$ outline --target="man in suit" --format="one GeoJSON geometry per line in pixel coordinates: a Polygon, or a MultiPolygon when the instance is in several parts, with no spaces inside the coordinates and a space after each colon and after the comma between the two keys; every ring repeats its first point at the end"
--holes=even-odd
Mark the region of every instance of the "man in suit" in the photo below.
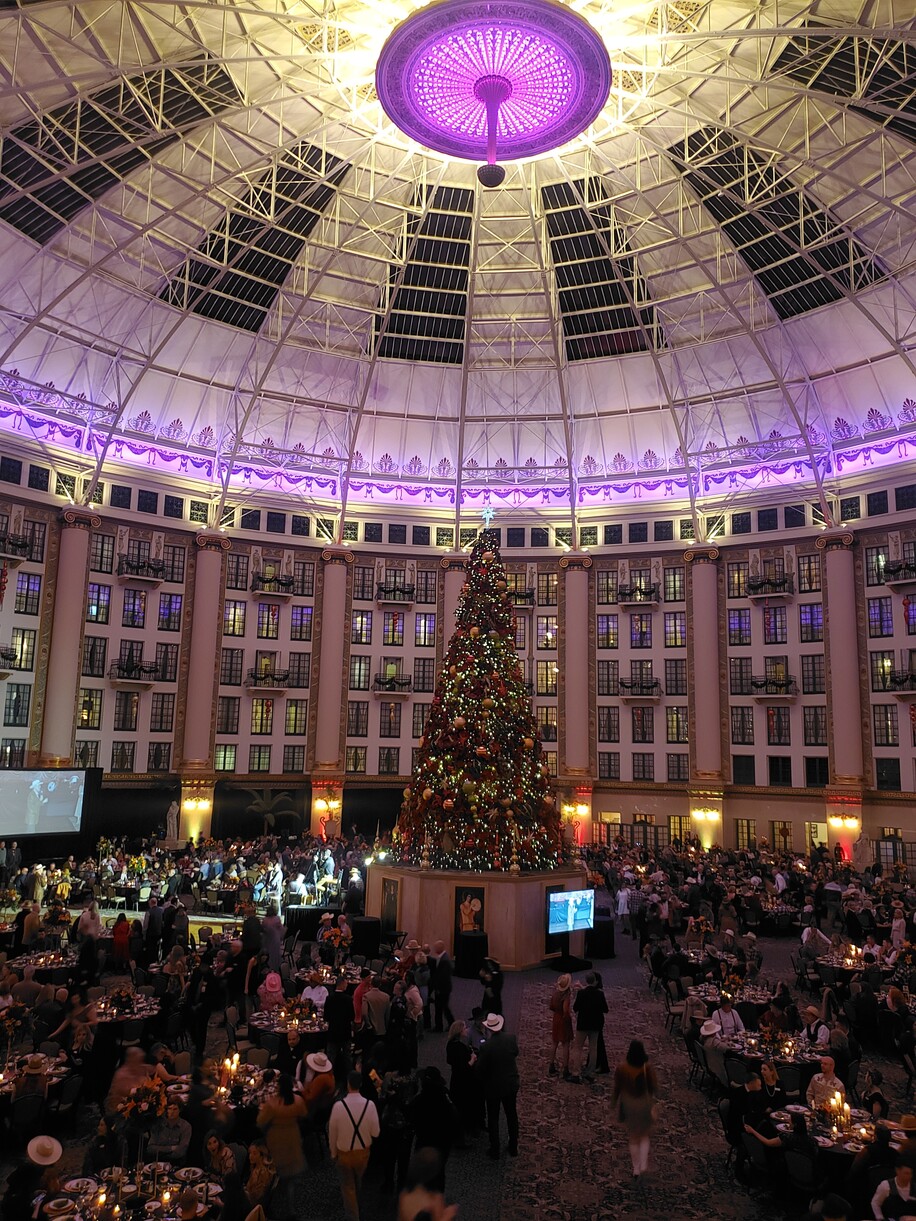
{"type": "Polygon", "coordinates": [[[159,957],[163,926],[163,909],[159,907],[157,898],[150,898],[148,908],[143,920],[144,942],[147,963],[156,962],[159,957]]]}
{"type": "Polygon", "coordinates": [[[518,1153],[519,1128],[517,1110],[517,1097],[520,1083],[517,1062],[519,1051],[517,1038],[504,1031],[504,1018],[500,1014],[490,1013],[483,1022],[489,1036],[479,1052],[476,1066],[486,1104],[489,1144],[488,1155],[492,1160],[500,1156],[499,1116],[501,1107],[505,1111],[508,1131],[508,1153],[514,1158],[518,1153]]]}
{"type": "Polygon", "coordinates": [[[435,1032],[443,1032],[443,1016],[445,1020],[445,1029],[451,1026],[455,1019],[450,1007],[450,1001],[453,985],[453,964],[443,942],[439,940],[433,944],[433,949],[428,961],[431,968],[431,976],[429,988],[434,1014],[435,1032]]]}

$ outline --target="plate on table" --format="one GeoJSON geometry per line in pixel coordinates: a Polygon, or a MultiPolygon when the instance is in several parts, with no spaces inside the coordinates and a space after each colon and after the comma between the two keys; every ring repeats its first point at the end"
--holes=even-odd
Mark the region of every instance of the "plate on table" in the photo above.
{"type": "Polygon", "coordinates": [[[63,1187],[66,1191],[80,1194],[94,1191],[98,1188],[98,1183],[96,1179],[87,1177],[77,1177],[64,1182],[63,1187]]]}
{"type": "Polygon", "coordinates": [[[776,1110],[771,1112],[771,1118],[775,1121],[786,1121],[789,1117],[789,1113],[785,1110],[776,1110]]]}
{"type": "Polygon", "coordinates": [[[848,1141],[845,1146],[846,1150],[855,1153],[863,1151],[866,1147],[863,1143],[856,1141],[848,1141]]]}
{"type": "Polygon", "coordinates": [[[144,1172],[149,1175],[162,1175],[169,1174],[171,1170],[171,1163],[162,1161],[158,1162],[144,1164],[144,1172]]]}
{"type": "Polygon", "coordinates": [[[65,1197],[57,1197],[44,1204],[44,1210],[53,1216],[63,1216],[76,1211],[76,1201],[65,1197]]]}
{"type": "Polygon", "coordinates": [[[824,1136],[816,1135],[814,1139],[820,1148],[832,1148],[834,1142],[830,1139],[824,1136]]]}
{"type": "Polygon", "coordinates": [[[775,1125],[778,1131],[782,1132],[787,1133],[792,1131],[792,1124],[784,1122],[780,1122],[775,1125]]]}
{"type": "Polygon", "coordinates": [[[124,1181],[121,1185],[120,1190],[122,1196],[129,1196],[137,1194],[138,1190],[136,1183],[128,1182],[124,1181]]]}
{"type": "Polygon", "coordinates": [[[807,1114],[809,1109],[807,1106],[800,1104],[788,1104],[785,1109],[790,1114],[807,1114]]]}
{"type": "Polygon", "coordinates": [[[869,1111],[863,1109],[855,1108],[851,1110],[851,1117],[856,1120],[866,1121],[870,1121],[874,1118],[869,1111]]]}
{"type": "Polygon", "coordinates": [[[195,1182],[204,1177],[204,1172],[202,1168],[196,1167],[184,1167],[175,1171],[174,1177],[181,1182],[195,1182]]]}

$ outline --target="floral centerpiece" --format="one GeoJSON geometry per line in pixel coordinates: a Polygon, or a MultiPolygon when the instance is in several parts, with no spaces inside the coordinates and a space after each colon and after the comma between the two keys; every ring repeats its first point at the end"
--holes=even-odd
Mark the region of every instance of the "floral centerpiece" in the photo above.
{"type": "Polygon", "coordinates": [[[705,942],[713,937],[713,930],[706,916],[690,917],[688,931],[697,936],[701,942],[705,942]]]}
{"type": "Polygon", "coordinates": [[[281,1015],[289,1024],[293,1025],[299,1022],[309,1021],[314,1017],[315,1011],[314,1006],[310,1000],[300,998],[291,1000],[282,1006],[281,1015]]]}
{"type": "Polygon", "coordinates": [[[16,1007],[8,1007],[0,1011],[0,1045],[5,1045],[8,1059],[13,1045],[23,1024],[16,1007]]]}
{"type": "Polygon", "coordinates": [[[351,943],[351,935],[345,934],[338,926],[332,926],[324,935],[323,940],[330,943],[337,950],[344,949],[348,949],[351,943]]]}
{"type": "Polygon", "coordinates": [[[109,1007],[119,1014],[134,1010],[135,996],[132,986],[125,984],[121,984],[108,993],[105,999],[109,1007]]]}
{"type": "Polygon", "coordinates": [[[12,912],[16,911],[22,901],[22,897],[17,891],[10,889],[0,890],[0,910],[7,912],[12,912]]]}
{"type": "Polygon", "coordinates": [[[168,1098],[164,1082],[156,1077],[149,1077],[132,1091],[127,1099],[118,1106],[119,1115],[125,1126],[134,1128],[147,1129],[165,1114],[168,1098]]]}
{"type": "Polygon", "coordinates": [[[135,855],[128,857],[127,863],[128,875],[139,876],[146,872],[147,868],[147,863],[146,858],[142,855],[135,855]]]}
{"type": "Polygon", "coordinates": [[[733,998],[744,986],[744,980],[739,974],[731,973],[724,978],[721,987],[721,994],[722,998],[733,998]]]}
{"type": "Polygon", "coordinates": [[[69,925],[72,921],[72,916],[69,910],[57,901],[46,912],[43,918],[43,923],[49,927],[64,927],[69,925]]]}

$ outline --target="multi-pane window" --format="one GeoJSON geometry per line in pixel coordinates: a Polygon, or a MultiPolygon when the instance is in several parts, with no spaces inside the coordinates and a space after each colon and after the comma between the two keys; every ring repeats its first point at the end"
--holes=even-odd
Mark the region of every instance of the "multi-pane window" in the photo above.
{"type": "Polygon", "coordinates": [[[615,706],[598,706],[598,742],[620,742],[620,727],[619,708],[615,706]]]}
{"type": "Polygon", "coordinates": [[[417,613],[415,619],[415,646],[420,647],[434,647],[436,640],[436,613],[417,613]]]}
{"type": "Polygon", "coordinates": [[[873,719],[874,740],[875,746],[895,746],[899,745],[898,714],[896,704],[882,705],[875,704],[872,709],[873,719]]]}
{"type": "Polygon", "coordinates": [[[29,542],[28,561],[35,563],[42,563],[44,558],[47,529],[46,523],[26,519],[24,523],[24,530],[29,542]]]}
{"type": "Polygon", "coordinates": [[[311,664],[311,652],[290,652],[288,660],[289,675],[288,679],[290,687],[301,688],[309,688],[310,684],[311,664]]]}
{"type": "Polygon", "coordinates": [[[438,573],[434,570],[421,570],[416,572],[416,582],[415,601],[419,604],[435,604],[437,597],[438,573]]]}
{"type": "Polygon", "coordinates": [[[547,773],[551,776],[555,776],[558,774],[557,759],[557,751],[544,750],[542,754],[542,761],[547,770],[547,773]]]}
{"type": "Polygon", "coordinates": [[[667,743],[685,743],[689,741],[688,723],[688,707],[674,706],[665,708],[666,719],[667,743]]]}
{"type": "Polygon", "coordinates": [[[240,649],[231,649],[223,648],[221,652],[220,675],[220,683],[226,685],[240,685],[242,681],[244,651],[240,649]]]}
{"type": "Polygon", "coordinates": [[[746,850],[750,848],[752,841],[756,846],[756,820],[752,819],[737,819],[735,823],[736,827],[736,847],[740,850],[746,850]]]}
{"type": "Polygon", "coordinates": [[[182,604],[182,594],[160,594],[159,606],[158,629],[162,631],[179,631],[181,626],[182,604]]]}
{"type": "Polygon", "coordinates": [[[817,592],[821,590],[821,567],[819,554],[803,555],[797,558],[798,587],[800,593],[817,592]]]}
{"type": "Polygon", "coordinates": [[[76,739],[75,744],[74,760],[81,768],[94,768],[99,766],[99,740],[76,739]]]}
{"type": "Polygon", "coordinates": [[[664,568],[663,575],[664,601],[668,602],[685,601],[685,571],[683,566],[664,568]]]}
{"type": "Polygon", "coordinates": [[[597,665],[597,695],[602,696],[616,696],[619,692],[619,663],[615,661],[598,660],[597,665]]]}
{"type": "Polygon", "coordinates": [[[251,706],[250,731],[254,735],[268,735],[272,733],[273,725],[274,700],[270,698],[257,697],[252,699],[251,706]]]}
{"type": "Polygon", "coordinates": [[[686,612],[682,611],[664,612],[664,635],[665,647],[685,647],[687,633],[686,612]]]}
{"type": "Polygon", "coordinates": [[[293,576],[294,580],[293,589],[294,595],[300,597],[314,597],[315,569],[314,561],[295,561],[293,567],[293,576]]]}
{"type": "Polygon", "coordinates": [[[665,690],[667,695],[687,695],[687,663],[686,658],[665,658],[665,690]]]}
{"type": "MultiPolygon", "coordinates": [[[[17,576],[14,609],[16,613],[34,615],[39,613],[41,587],[41,575],[29,574],[19,572],[17,576]]],[[[90,619],[90,612],[92,602],[90,597],[87,609],[87,620],[90,619]]],[[[106,619],[94,621],[107,622],[107,601],[106,602],[106,619]]],[[[110,596],[110,587],[105,587],[110,596]]]]}
{"type": "Polygon", "coordinates": [[[249,750],[249,772],[270,772],[271,750],[270,745],[250,745],[249,750]]]}
{"type": "Polygon", "coordinates": [[[403,611],[385,611],[383,622],[383,645],[388,646],[404,645],[404,628],[405,616],[403,611]]]}
{"type": "Polygon", "coordinates": [[[371,657],[364,655],[351,655],[349,669],[349,689],[354,690],[369,690],[371,671],[371,657]]]}
{"type": "Polygon", "coordinates": [[[554,650],[557,646],[557,639],[558,621],[556,616],[538,616],[536,622],[536,636],[537,648],[541,650],[554,650]]]}
{"type": "Polygon", "coordinates": [[[537,721],[539,736],[543,742],[553,742],[557,740],[558,728],[558,708],[554,705],[542,705],[537,708],[537,721]]]}
{"type": "Polygon", "coordinates": [[[767,645],[786,643],[787,639],[787,609],[784,605],[764,607],[763,614],[764,642],[767,645]]]}
{"type": "Polygon", "coordinates": [[[785,706],[766,706],[767,741],[769,745],[791,745],[790,719],[790,709],[785,706]]]}
{"type": "Polygon", "coordinates": [[[889,650],[869,652],[870,665],[871,691],[882,691],[889,690],[891,686],[891,678],[894,668],[894,653],[889,650]]]}
{"type": "Polygon", "coordinates": [[[752,673],[753,663],[751,658],[747,657],[736,658],[732,657],[729,661],[729,687],[731,695],[747,695],[751,693],[752,687],[752,673]]]}
{"type": "Polygon", "coordinates": [[[399,773],[399,768],[400,748],[396,747],[380,747],[378,757],[378,775],[394,774],[395,775],[399,773]]]}
{"type": "Polygon", "coordinates": [[[821,603],[799,604],[799,623],[800,641],[803,643],[818,642],[823,640],[823,608],[821,603]]]}
{"type": "Polygon", "coordinates": [[[599,779],[610,780],[620,780],[620,756],[619,752],[598,752],[598,773],[599,779]]]}
{"type": "Polygon", "coordinates": [[[764,658],[764,670],[766,681],[781,683],[786,680],[788,673],[788,656],[784,655],[777,655],[764,658]]]}
{"type": "Polygon", "coordinates": [[[887,545],[869,547],[865,548],[865,563],[866,583],[869,587],[884,584],[885,574],[885,569],[889,559],[889,553],[887,545]]]}
{"type": "Polygon", "coordinates": [[[236,770],[237,750],[237,744],[217,743],[214,749],[214,770],[219,771],[231,772],[236,770]]]}
{"type": "Polygon", "coordinates": [[[751,617],[749,608],[728,609],[728,642],[729,646],[751,645],[751,617]]]}
{"type": "Polygon", "coordinates": [[[223,622],[223,635],[228,636],[240,637],[245,635],[245,628],[247,603],[240,600],[231,600],[227,599],[224,603],[223,622]]]}
{"type": "Polygon", "coordinates": [[[237,735],[239,727],[240,698],[231,696],[219,696],[217,707],[216,733],[237,735]]]}
{"type": "Polygon", "coordinates": [[[7,682],[4,707],[4,726],[25,727],[29,725],[29,717],[31,694],[31,684],[26,684],[7,682]]]}
{"type": "Polygon", "coordinates": [[[401,710],[402,706],[400,702],[394,701],[380,704],[379,736],[384,738],[399,737],[401,732],[401,710]]]}
{"type": "Polygon", "coordinates": [[[374,568],[367,566],[355,566],[353,574],[353,599],[359,601],[370,601],[374,599],[375,583],[374,568]]]}
{"type": "Polygon", "coordinates": [[[139,703],[139,696],[137,692],[120,690],[115,692],[114,720],[113,727],[116,731],[127,732],[133,732],[137,730],[139,703]]]}
{"type": "Polygon", "coordinates": [[[369,705],[367,701],[348,701],[347,710],[347,737],[368,737],[368,727],[369,705]]]}
{"type": "Polygon", "coordinates": [[[747,582],[749,575],[749,564],[746,560],[741,562],[731,562],[727,564],[727,594],[729,598],[745,597],[747,593],[747,582]]]}
{"type": "Polygon", "coordinates": [[[308,700],[300,698],[291,698],[286,701],[284,732],[287,736],[303,736],[307,731],[308,700]]]}
{"type": "Polygon", "coordinates": [[[730,710],[731,724],[731,743],[741,745],[754,745],[754,709],[750,706],[732,706],[730,710]]]}
{"type": "Polygon", "coordinates": [[[367,748],[364,746],[346,746],[345,764],[346,772],[362,774],[366,773],[367,767],[367,748]]]}
{"type": "Polygon", "coordinates": [[[803,711],[804,733],[804,745],[809,746],[824,746],[828,745],[827,732],[827,708],[822,706],[804,706],[803,711]]]}
{"type": "Polygon", "coordinates": [[[156,668],[156,681],[177,681],[179,649],[178,644],[169,644],[157,643],[156,648],[155,660],[156,668]]]}
{"type": "Polygon", "coordinates": [[[93,533],[90,540],[90,546],[89,565],[90,571],[108,573],[113,572],[115,537],[107,534],[93,533]]]}
{"type": "Polygon", "coordinates": [[[122,626],[132,628],[143,628],[145,624],[146,604],[146,592],[137,590],[125,589],[123,601],[122,620],[122,626]]]}
{"type": "Polygon", "coordinates": [[[596,597],[598,605],[613,604],[618,601],[618,572],[616,568],[609,570],[599,570],[596,575],[596,597]]]}
{"type": "Polygon", "coordinates": [[[554,661],[536,661],[536,695],[557,695],[557,683],[558,667],[554,661]]]}
{"type": "Polygon", "coordinates": [[[558,578],[556,573],[537,573],[537,605],[542,606],[548,606],[557,605],[558,578]]]}
{"type": "Polygon", "coordinates": [[[916,600],[909,600],[905,608],[905,622],[907,634],[910,635],[916,634],[916,600]]]}
{"type": "Polygon", "coordinates": [[[170,771],[171,753],[171,742],[150,742],[148,746],[147,767],[148,772],[170,771]]]}
{"type": "Polygon", "coordinates": [[[285,745],[283,749],[283,762],[282,769],[284,773],[300,773],[304,771],[305,767],[305,747],[301,745],[285,745]]]}
{"type": "Polygon", "coordinates": [[[825,692],[825,660],[823,654],[801,655],[802,690],[803,694],[820,694],[825,692]]]}
{"type": "Polygon", "coordinates": [[[618,645],[618,614],[598,614],[597,619],[597,648],[602,649],[616,649],[618,645]]]}
{"type": "Polygon", "coordinates": [[[365,610],[354,610],[351,615],[351,644],[364,645],[371,645],[373,611],[365,610]]]}
{"type": "Polygon", "coordinates": [[[294,605],[291,609],[291,618],[290,639],[296,641],[310,641],[312,636],[313,610],[312,606],[294,605]]]}
{"type": "Polygon", "coordinates": [[[893,619],[892,600],[890,596],[879,597],[867,599],[868,621],[869,638],[887,637],[893,635],[893,619]]]}
{"type": "Polygon", "coordinates": [[[100,678],[104,677],[107,658],[107,649],[108,643],[107,638],[86,635],[83,641],[83,652],[81,672],[83,676],[100,678]]]}
{"type": "Polygon", "coordinates": [[[648,613],[630,614],[630,646],[635,649],[642,648],[648,649],[652,647],[652,615],[648,613]]]}
{"type": "Polygon", "coordinates": [[[413,672],[413,691],[421,693],[432,692],[435,688],[435,658],[415,658],[413,672]]]}
{"type": "Polygon", "coordinates": [[[34,669],[35,651],[37,633],[35,629],[13,628],[11,636],[11,646],[15,655],[9,664],[12,669],[22,671],[30,671],[34,669]]]}
{"type": "Polygon", "coordinates": [[[667,759],[667,778],[669,782],[689,781],[689,756],[685,753],[668,753],[666,757],[667,759]]]}
{"type": "Polygon", "coordinates": [[[249,581],[249,555],[233,552],[226,555],[226,588],[236,590],[247,590],[249,581]]]}
{"type": "Polygon", "coordinates": [[[513,618],[513,631],[514,647],[520,651],[524,651],[527,646],[527,618],[523,615],[518,615],[513,618]]]}
{"type": "Polygon", "coordinates": [[[654,758],[654,754],[638,752],[632,754],[632,776],[634,781],[653,781],[655,775],[654,758]]]}
{"type": "Polygon", "coordinates": [[[102,709],[102,691],[94,688],[81,688],[79,692],[78,705],[78,718],[77,723],[78,729],[87,730],[95,730],[100,729],[102,709]]]}
{"type": "Polygon", "coordinates": [[[654,742],[654,716],[655,710],[653,706],[638,706],[631,708],[631,719],[632,741],[636,743],[649,743],[654,742]]]}
{"type": "Polygon", "coordinates": [[[419,738],[423,735],[427,719],[431,706],[429,703],[414,703],[412,713],[412,738],[419,738]]]}
{"type": "Polygon", "coordinates": [[[164,545],[162,560],[164,567],[163,579],[170,583],[179,583],[184,582],[186,554],[186,547],[179,545],[164,545]]]}
{"type": "Polygon", "coordinates": [[[132,741],[124,741],[116,740],[112,742],[111,761],[111,771],[123,773],[134,771],[136,743],[132,741]]]}
{"type": "Polygon", "coordinates": [[[258,639],[279,639],[280,606],[272,603],[259,603],[257,613],[257,629],[256,634],[258,639]]]}
{"type": "Polygon", "coordinates": [[[86,620],[93,623],[104,624],[109,623],[111,587],[107,585],[89,582],[87,593],[87,607],[86,620]]]}

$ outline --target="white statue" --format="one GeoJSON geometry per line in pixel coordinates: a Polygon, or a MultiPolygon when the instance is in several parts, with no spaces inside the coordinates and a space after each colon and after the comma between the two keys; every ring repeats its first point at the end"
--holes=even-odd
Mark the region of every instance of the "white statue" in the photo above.
{"type": "Polygon", "coordinates": [[[177,841],[179,828],[179,804],[177,800],[172,800],[166,814],[166,839],[171,842],[177,841]]]}

